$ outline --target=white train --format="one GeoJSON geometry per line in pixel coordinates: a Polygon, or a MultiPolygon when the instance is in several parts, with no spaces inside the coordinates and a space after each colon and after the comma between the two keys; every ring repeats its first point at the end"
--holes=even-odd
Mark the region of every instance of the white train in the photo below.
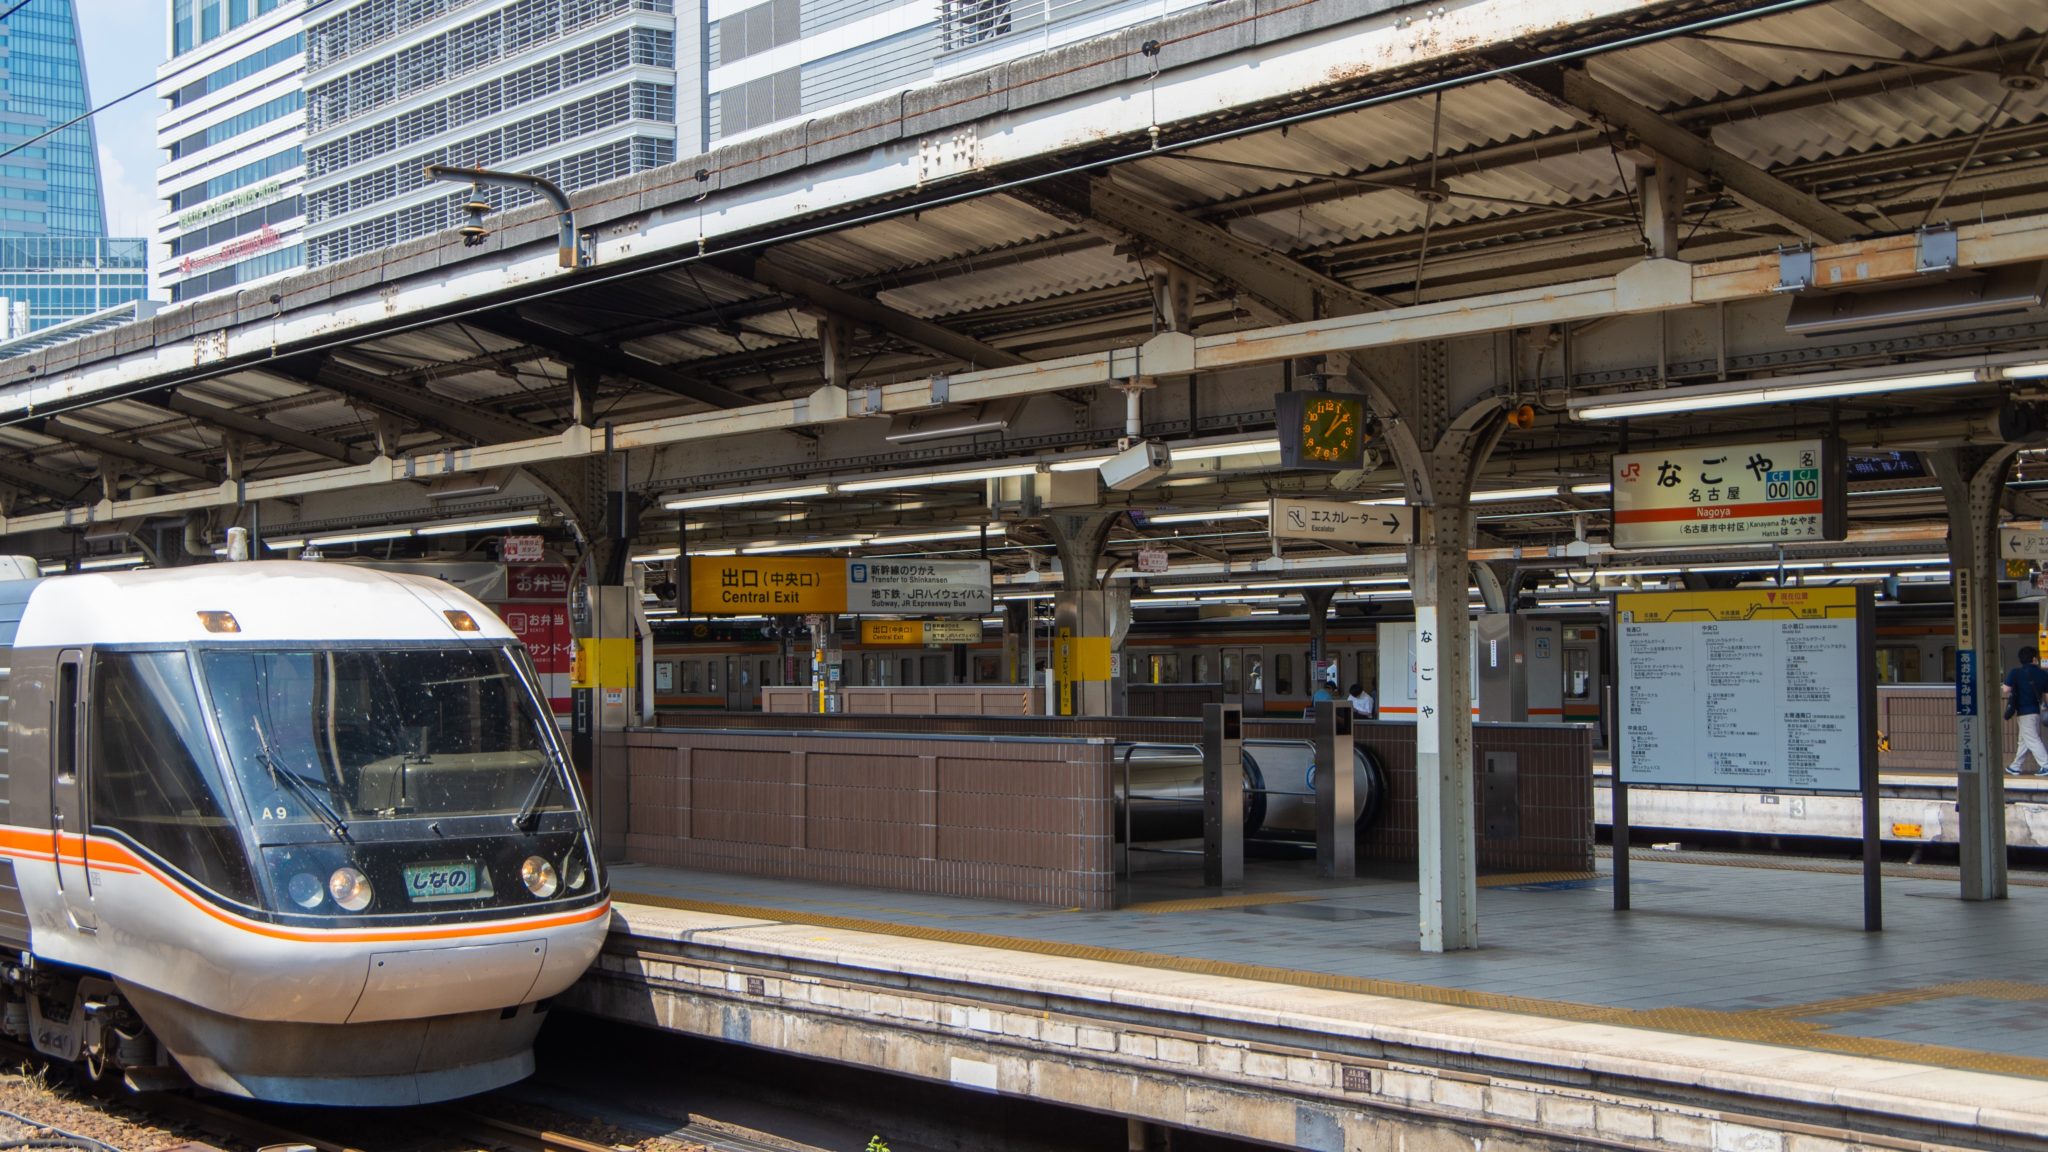
{"type": "Polygon", "coordinates": [[[0,1030],[102,1078],[156,1085],[177,1075],[224,1093],[295,1103],[394,1105],[451,1098],[511,1083],[532,1071],[531,1045],[550,999],[583,974],[605,937],[609,905],[574,776],[519,640],[475,600],[431,579],[312,562],[254,562],[0,582],[0,957],[0,1030]]]}

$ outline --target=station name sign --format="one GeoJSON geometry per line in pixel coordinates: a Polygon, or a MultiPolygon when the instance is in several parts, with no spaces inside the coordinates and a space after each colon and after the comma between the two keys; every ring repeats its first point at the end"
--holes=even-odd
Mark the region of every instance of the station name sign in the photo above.
{"type": "Polygon", "coordinates": [[[1613,545],[1621,549],[1838,540],[1846,538],[1846,507],[1843,456],[1837,441],[1817,439],[1683,449],[1614,456],[1612,473],[1613,545]]]}
{"type": "Polygon", "coordinates": [[[986,561],[883,560],[832,558],[735,557],[693,557],[688,563],[689,613],[696,615],[805,615],[876,612],[945,615],[984,615],[993,608],[990,566],[986,561]]]}

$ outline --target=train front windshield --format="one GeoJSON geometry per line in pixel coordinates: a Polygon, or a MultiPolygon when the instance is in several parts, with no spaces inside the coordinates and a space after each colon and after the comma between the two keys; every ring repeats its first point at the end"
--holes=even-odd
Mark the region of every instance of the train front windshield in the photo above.
{"type": "Polygon", "coordinates": [[[405,649],[314,648],[282,650],[233,647],[205,651],[201,656],[206,687],[247,803],[259,827],[290,823],[340,823],[546,812],[568,808],[574,799],[540,725],[550,722],[538,710],[508,650],[465,647],[405,649]]]}

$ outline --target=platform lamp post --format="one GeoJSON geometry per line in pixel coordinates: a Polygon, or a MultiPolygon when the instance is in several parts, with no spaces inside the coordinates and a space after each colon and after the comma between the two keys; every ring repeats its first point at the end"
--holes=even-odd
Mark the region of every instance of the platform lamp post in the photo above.
{"type": "Polygon", "coordinates": [[[586,249],[576,228],[568,195],[554,182],[538,176],[516,172],[433,164],[425,167],[425,175],[430,180],[470,181],[475,187],[475,196],[461,207],[470,217],[470,222],[458,229],[467,247],[481,244],[489,232],[482,219],[492,208],[482,200],[481,185],[487,183],[530,189],[547,198],[557,209],[559,222],[558,255],[559,266],[568,270],[594,264],[595,250],[586,249]]]}

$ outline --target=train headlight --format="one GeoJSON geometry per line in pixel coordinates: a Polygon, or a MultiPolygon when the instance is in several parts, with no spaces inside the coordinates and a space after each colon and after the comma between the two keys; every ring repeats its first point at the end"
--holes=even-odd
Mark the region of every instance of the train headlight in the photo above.
{"type": "Polygon", "coordinates": [[[588,882],[588,870],[580,855],[573,851],[564,861],[563,870],[568,890],[572,892],[581,891],[588,882]]]}
{"type": "Polygon", "coordinates": [[[372,889],[369,881],[365,875],[353,867],[343,867],[335,870],[328,879],[328,892],[342,909],[351,912],[362,911],[371,903],[372,889]]]}
{"type": "Polygon", "coordinates": [[[522,863],[521,878],[526,887],[535,897],[546,898],[555,894],[560,886],[559,874],[553,864],[538,856],[530,856],[522,863]]]}
{"type": "Polygon", "coordinates": [[[318,877],[311,873],[298,873],[291,877],[287,885],[288,894],[294,903],[307,910],[317,908],[325,898],[326,894],[318,877]]]}

